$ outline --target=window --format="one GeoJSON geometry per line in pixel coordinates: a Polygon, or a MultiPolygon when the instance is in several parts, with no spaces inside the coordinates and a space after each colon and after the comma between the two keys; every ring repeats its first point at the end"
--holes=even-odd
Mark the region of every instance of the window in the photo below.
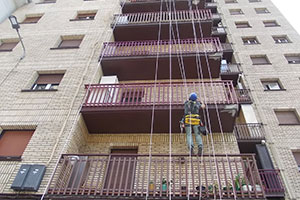
{"type": "Polygon", "coordinates": [[[57,90],[59,84],[64,75],[65,74],[40,74],[38,78],[32,87],[32,90],[57,90]]]}
{"type": "Polygon", "coordinates": [[[243,14],[242,10],[240,9],[229,9],[230,14],[233,15],[239,15],[243,14]]]}
{"type": "Polygon", "coordinates": [[[71,36],[61,36],[61,41],[60,39],[59,43],[57,47],[51,48],[49,48],[53,50],[58,49],[72,49],[79,48],[84,36],[82,35],[75,35],[71,36]]]}
{"type": "Polygon", "coordinates": [[[255,8],[256,13],[258,14],[262,14],[271,13],[266,9],[268,8],[255,8]]]}
{"type": "Polygon", "coordinates": [[[43,0],[43,3],[56,3],[56,0],[43,0]]]}
{"type": "Polygon", "coordinates": [[[75,19],[70,19],[70,21],[74,21],[89,20],[94,20],[95,17],[97,12],[95,11],[85,11],[87,12],[82,12],[80,13],[79,11],[75,19]]]}
{"type": "Polygon", "coordinates": [[[300,54],[297,54],[293,55],[285,55],[286,58],[289,64],[300,64],[300,54]]]}
{"type": "Polygon", "coordinates": [[[299,173],[300,171],[300,152],[292,152],[295,160],[297,164],[299,173]]]}
{"type": "Polygon", "coordinates": [[[280,80],[263,80],[261,81],[265,91],[274,91],[283,90],[283,88],[280,82],[278,81],[280,80]]]}
{"type": "Polygon", "coordinates": [[[295,110],[275,110],[275,113],[280,125],[296,125],[300,124],[299,118],[295,110]]]}
{"type": "Polygon", "coordinates": [[[4,130],[0,135],[0,157],[2,160],[5,159],[20,159],[33,134],[35,130],[22,130],[14,131],[4,130]]]}
{"type": "Polygon", "coordinates": [[[271,21],[263,21],[263,22],[266,28],[267,27],[276,27],[280,25],[274,20],[271,21]]]}
{"type": "Polygon", "coordinates": [[[290,43],[290,40],[286,37],[288,36],[272,36],[276,44],[285,43],[290,43]]]}
{"type": "Polygon", "coordinates": [[[251,28],[251,27],[248,22],[235,22],[236,27],[239,28],[251,28]]]}
{"type": "Polygon", "coordinates": [[[250,56],[252,61],[253,65],[262,65],[271,64],[268,59],[266,55],[259,55],[255,56],[250,56]]]}
{"type": "Polygon", "coordinates": [[[123,92],[121,100],[123,103],[136,102],[134,103],[141,102],[142,102],[142,98],[144,97],[144,90],[142,89],[133,89],[125,92],[123,92]]]}
{"type": "Polygon", "coordinates": [[[232,3],[238,3],[237,0],[225,0],[226,5],[227,4],[232,3]]]}
{"type": "Polygon", "coordinates": [[[12,51],[17,44],[18,44],[18,41],[12,42],[8,42],[2,41],[0,44],[0,52],[5,52],[12,51]]]}
{"type": "Polygon", "coordinates": [[[249,0],[250,3],[259,2],[261,2],[261,0],[249,0]]]}
{"type": "Polygon", "coordinates": [[[243,43],[244,45],[259,44],[259,43],[256,37],[244,37],[243,39],[242,37],[243,43]]]}
{"type": "Polygon", "coordinates": [[[36,23],[41,19],[42,15],[37,15],[39,16],[27,16],[23,22],[21,23],[24,24],[31,24],[36,23]]]}

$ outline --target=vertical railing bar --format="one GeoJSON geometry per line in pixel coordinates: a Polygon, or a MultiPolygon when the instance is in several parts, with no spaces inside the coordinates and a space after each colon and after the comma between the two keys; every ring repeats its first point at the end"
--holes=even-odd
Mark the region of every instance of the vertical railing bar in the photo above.
{"type": "MultiPolygon", "coordinates": [[[[79,172],[80,167],[79,167],[78,167],[75,172],[75,177],[74,175],[75,179],[75,180],[74,179],[70,189],[70,193],[68,194],[72,194],[73,193],[73,189],[75,184],[75,181],[77,177],[79,172]]],[[[79,161],[75,161],[73,169],[75,166],[75,162],[76,164],[79,163],[78,166],[80,166],[80,165],[82,161],[80,157],[79,156],[79,161]]],[[[71,173],[69,178],[71,178],[72,173],[71,173]]],[[[70,181],[66,182],[69,183],[69,182],[70,181]]]]}
{"type": "MultiPolygon", "coordinates": [[[[51,190],[51,194],[54,194],[58,185],[59,184],[60,186],[59,182],[60,178],[60,176],[62,173],[63,167],[65,164],[66,162],[66,158],[64,155],[63,160],[63,161],[61,165],[61,169],[59,170],[59,174],[55,184],[52,191],[51,190]]],[[[64,172],[63,177],[65,177],[67,173],[65,173],[64,172]]],[[[58,195],[60,192],[60,187],[58,190],[58,195]]],[[[56,174],[57,172],[57,167],[56,169],[56,174]]],[[[66,164],[66,165],[70,164],[68,163],[66,164]]],[[[64,179],[65,178],[61,179],[64,180],[64,179]]],[[[65,167],[67,168],[67,166],[65,167]]]]}
{"type": "MultiPolygon", "coordinates": [[[[124,173],[126,162],[126,158],[124,155],[123,160],[123,165],[122,163],[123,167],[122,165],[121,175],[121,179],[117,181],[119,181],[118,193],[118,195],[119,197],[121,193],[122,183],[124,177],[124,173]]],[[[122,157],[121,159],[121,164],[122,162],[122,157]]],[[[118,174],[115,175],[118,176],[118,174]]]]}
{"type": "MultiPolygon", "coordinates": [[[[91,168],[92,165],[90,164],[90,167],[89,165],[88,170],[86,176],[86,180],[85,181],[87,182],[89,178],[89,175],[91,168]]],[[[89,159],[87,156],[86,164],[90,163],[93,163],[94,160],[93,159],[89,160],[89,159]]],[[[81,194],[83,195],[85,192],[87,184],[84,184],[84,186],[81,194]]],[[[82,176],[80,180],[80,184],[81,182],[83,177],[83,173],[82,176]]],[[[79,185],[78,188],[79,190],[79,185]]]]}
{"type": "MultiPolygon", "coordinates": [[[[131,198],[132,195],[134,183],[134,181],[136,170],[132,173],[132,175],[131,182],[129,195],[131,198]]],[[[137,157],[134,157],[133,162],[134,162],[133,165],[133,169],[136,169],[137,161],[137,157]]],[[[136,188],[138,188],[138,182],[136,185],[136,188]]],[[[139,177],[139,174],[138,175],[139,177]]]]}
{"type": "Polygon", "coordinates": [[[117,182],[118,178],[117,180],[118,177],[120,165],[121,159],[121,157],[118,157],[118,161],[116,173],[113,175],[116,175],[113,181],[115,181],[113,183],[113,187],[111,196],[114,196],[117,182]]]}
{"type": "MultiPolygon", "coordinates": [[[[100,164],[100,173],[97,180],[96,187],[94,193],[95,196],[97,194],[97,190],[100,180],[102,171],[105,164],[106,163],[105,160],[102,160],[102,162],[100,158],[99,160],[101,161],[100,164]]],[[[104,185],[104,181],[103,180],[101,189],[103,190],[104,185]]],[[[95,173],[97,170],[97,168],[95,168],[95,173]]],[[[107,175],[105,174],[103,174],[103,177],[107,175]]],[[[98,167],[98,164],[97,165],[98,167]]],[[[101,193],[101,190],[100,191],[101,193]]]]}
{"type": "MultiPolygon", "coordinates": [[[[126,196],[127,190],[128,180],[130,171],[131,161],[131,157],[129,157],[128,160],[128,164],[127,169],[128,167],[125,180],[125,185],[124,192],[123,196],[126,196]]],[[[126,164],[126,163],[127,162],[123,163],[126,164]]]]}
{"type": "MultiPolygon", "coordinates": [[[[143,163],[144,163],[143,171],[142,182],[142,189],[141,196],[144,196],[144,188],[145,174],[146,164],[146,160],[145,158],[143,163]]],[[[148,183],[147,186],[148,188],[148,183]]]]}
{"type": "MultiPolygon", "coordinates": [[[[107,185],[106,192],[107,197],[109,194],[110,187],[112,176],[113,173],[110,173],[109,176],[108,187],[107,185]]],[[[116,157],[112,157],[113,162],[112,160],[113,163],[111,168],[109,168],[113,170],[111,171],[114,171],[115,161],[116,161],[116,157]]],[[[109,163],[107,167],[108,168],[110,163],[109,163]]],[[[108,161],[111,162],[111,160],[108,161]]]]}

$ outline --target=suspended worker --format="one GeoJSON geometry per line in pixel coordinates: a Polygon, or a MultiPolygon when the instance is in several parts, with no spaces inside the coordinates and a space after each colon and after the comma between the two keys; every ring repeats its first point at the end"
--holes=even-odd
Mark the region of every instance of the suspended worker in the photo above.
{"type": "Polygon", "coordinates": [[[185,128],[186,134],[186,138],[189,151],[192,154],[194,154],[194,147],[192,135],[192,129],[194,130],[197,146],[198,144],[198,155],[201,155],[203,146],[202,140],[201,133],[206,134],[206,129],[200,118],[199,112],[200,108],[205,109],[205,105],[198,101],[197,100],[197,94],[195,93],[191,93],[189,97],[189,100],[184,103],[184,116],[180,122],[181,128],[185,128]],[[202,130],[204,129],[205,131],[202,130]]]}

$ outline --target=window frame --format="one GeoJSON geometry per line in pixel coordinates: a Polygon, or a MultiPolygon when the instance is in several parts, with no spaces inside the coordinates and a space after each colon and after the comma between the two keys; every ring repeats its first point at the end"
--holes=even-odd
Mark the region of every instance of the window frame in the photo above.
{"type": "Polygon", "coordinates": [[[290,64],[300,64],[300,54],[286,54],[284,55],[289,65],[290,64]],[[297,59],[293,61],[291,61],[287,58],[289,57],[298,57],[299,58],[297,61],[297,59]]]}
{"type": "Polygon", "coordinates": [[[239,21],[241,22],[237,21],[236,20],[235,25],[237,29],[248,28],[252,28],[252,27],[249,23],[248,21],[239,21]],[[239,25],[241,25],[248,25],[244,27],[244,26],[243,27],[239,27],[239,25]]]}
{"type": "Polygon", "coordinates": [[[297,109],[274,109],[274,112],[278,122],[279,127],[280,126],[289,126],[300,125],[300,119],[298,114],[296,110],[297,109]],[[281,112],[288,112],[293,113],[298,122],[296,123],[284,123],[280,122],[280,119],[279,119],[277,114],[276,115],[276,111],[277,113],[281,112]]]}
{"type": "Polygon", "coordinates": [[[273,35],[272,37],[276,45],[277,44],[283,44],[292,43],[291,40],[286,36],[288,35],[278,35],[280,36],[276,35],[273,35]],[[279,38],[284,38],[284,39],[286,42],[279,42],[275,39],[278,39],[280,41],[281,39],[279,38]]]}
{"type": "Polygon", "coordinates": [[[279,79],[262,79],[260,80],[262,85],[263,85],[264,91],[286,91],[283,86],[279,79]],[[276,83],[279,89],[271,89],[273,88],[268,85],[273,84],[276,83]]]}
{"type": "Polygon", "coordinates": [[[224,0],[225,5],[226,4],[237,3],[239,2],[236,0],[224,0]]]}
{"type": "Polygon", "coordinates": [[[252,61],[252,65],[272,65],[272,64],[268,58],[267,55],[250,55],[250,57],[252,61]],[[265,63],[257,63],[253,62],[253,58],[263,58],[264,57],[267,62],[265,63]]]}
{"type": "Polygon", "coordinates": [[[35,131],[34,129],[30,129],[14,130],[16,129],[11,130],[7,129],[7,130],[5,129],[1,131],[0,132],[0,141],[3,138],[5,133],[10,132],[23,132],[21,131],[28,132],[32,132],[30,138],[24,143],[26,143],[24,148],[24,151],[23,149],[21,155],[16,156],[14,155],[8,156],[10,155],[0,155],[0,161],[21,161],[22,159],[22,157],[32,137],[35,131]]]}
{"type": "Polygon", "coordinates": [[[300,173],[300,149],[296,150],[292,150],[293,157],[297,165],[297,168],[300,173]],[[295,154],[298,154],[298,156],[295,156],[295,154]],[[299,158],[295,158],[298,157],[299,156],[299,158]]]}
{"type": "Polygon", "coordinates": [[[241,10],[243,9],[229,9],[230,16],[231,15],[242,15],[245,13],[241,10]]]}
{"type": "Polygon", "coordinates": [[[35,16],[26,16],[25,19],[19,24],[35,24],[39,22],[43,15],[37,15],[35,16]],[[31,21],[27,22],[25,21],[31,18],[36,19],[38,20],[34,21],[30,22],[31,21]]]}
{"type": "Polygon", "coordinates": [[[276,20],[265,20],[267,21],[263,21],[264,27],[280,27],[280,26],[276,20]],[[265,23],[271,23],[274,22],[274,25],[268,25],[265,23]]]}
{"type": "Polygon", "coordinates": [[[69,21],[87,21],[94,20],[97,14],[97,11],[93,11],[95,10],[91,11],[83,11],[85,12],[81,11],[77,12],[77,13],[74,19],[70,19],[69,21]],[[80,18],[80,15],[86,15],[89,17],[93,17],[91,18],[80,18]],[[89,14],[90,16],[88,16],[89,14]]]}
{"type": "Polygon", "coordinates": [[[256,45],[261,44],[258,40],[256,36],[251,36],[247,37],[242,37],[243,44],[246,45],[256,45]],[[252,40],[257,42],[251,43],[251,39],[254,39],[252,40]],[[246,42],[247,41],[249,42],[246,42]]]}
{"type": "Polygon", "coordinates": [[[264,8],[254,8],[254,9],[257,15],[258,14],[267,14],[271,13],[267,8],[263,7],[264,8]],[[264,12],[261,12],[262,11],[264,12]]]}
{"type": "Polygon", "coordinates": [[[4,41],[0,43],[0,47],[0,52],[9,52],[13,51],[14,48],[18,45],[19,41],[13,42],[6,42],[4,41]],[[11,48],[10,49],[8,48],[1,49],[2,48],[4,47],[2,46],[7,44],[11,44],[15,45],[11,48]]]}
{"type": "Polygon", "coordinates": [[[79,49],[81,44],[84,39],[85,35],[69,35],[67,36],[61,36],[55,47],[50,48],[50,50],[54,50],[69,49],[79,49]],[[78,42],[78,45],[77,46],[73,46],[71,45],[69,46],[65,45],[67,46],[62,46],[64,42],[69,42],[71,41],[78,42]]]}

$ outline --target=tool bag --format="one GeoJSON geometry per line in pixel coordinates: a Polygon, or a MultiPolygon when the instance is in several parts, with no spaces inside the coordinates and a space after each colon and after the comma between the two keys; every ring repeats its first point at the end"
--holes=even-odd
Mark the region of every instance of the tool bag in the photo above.
{"type": "Polygon", "coordinates": [[[190,115],[186,115],[185,118],[185,124],[192,125],[200,125],[200,116],[197,114],[188,114],[190,115]]]}

